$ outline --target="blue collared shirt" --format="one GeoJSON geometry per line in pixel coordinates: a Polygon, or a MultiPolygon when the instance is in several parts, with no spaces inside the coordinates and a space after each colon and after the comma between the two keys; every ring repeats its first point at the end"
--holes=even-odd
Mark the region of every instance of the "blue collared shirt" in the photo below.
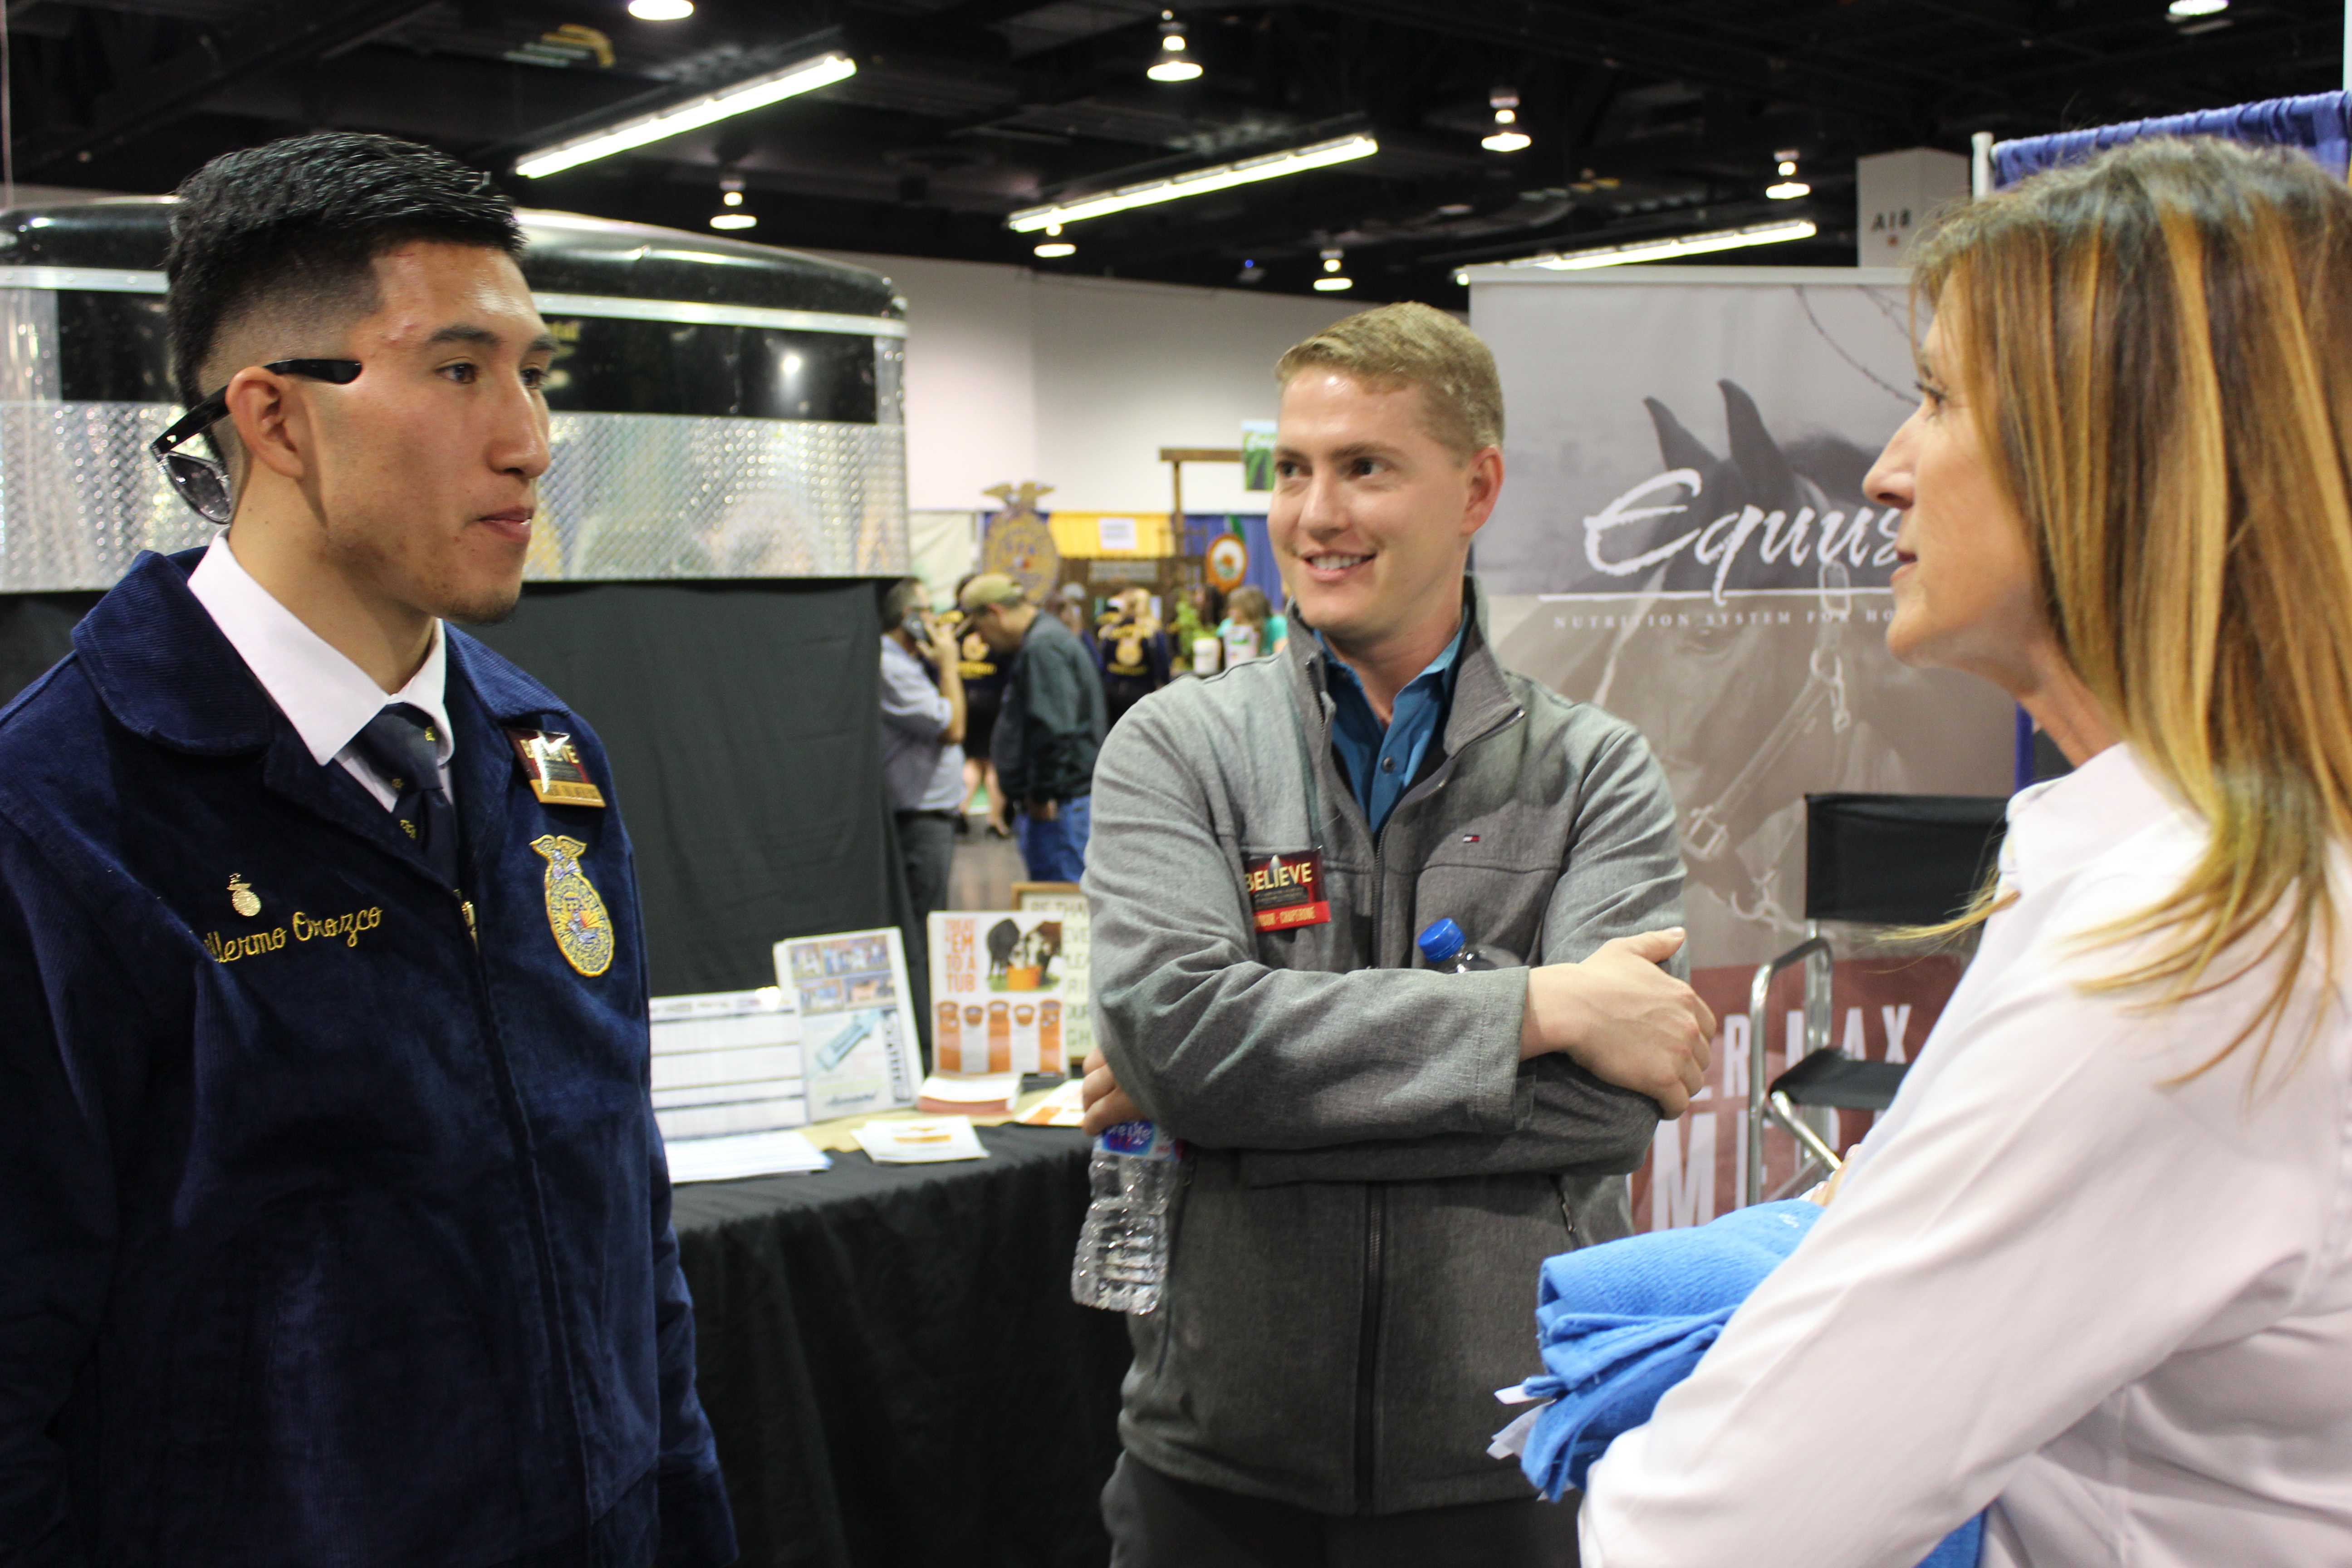
{"type": "Polygon", "coordinates": [[[1442,733],[1453,695],[1457,661],[1468,623],[1467,612],[1446,648],[1397,693],[1389,724],[1382,726],[1354,673],[1334,655],[1326,660],[1334,706],[1333,743],[1374,836],[1418,775],[1432,742],[1442,733]]]}

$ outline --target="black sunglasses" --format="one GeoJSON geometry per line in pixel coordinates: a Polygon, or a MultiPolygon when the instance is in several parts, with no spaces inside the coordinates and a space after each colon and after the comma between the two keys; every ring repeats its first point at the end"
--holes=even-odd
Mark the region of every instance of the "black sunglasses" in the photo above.
{"type": "MultiPolygon", "coordinates": [[[[214,523],[226,525],[232,519],[234,509],[226,468],[213,458],[176,449],[226,416],[226,385],[195,405],[151,444],[149,449],[181,498],[202,516],[214,523]]],[[[338,384],[349,384],[362,374],[361,362],[342,359],[289,359],[268,363],[261,367],[274,374],[301,376],[338,384]]]]}

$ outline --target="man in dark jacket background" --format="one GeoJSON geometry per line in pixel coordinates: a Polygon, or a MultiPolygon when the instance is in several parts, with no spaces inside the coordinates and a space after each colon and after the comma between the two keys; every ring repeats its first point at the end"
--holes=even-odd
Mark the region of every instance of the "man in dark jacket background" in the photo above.
{"type": "Polygon", "coordinates": [[[1005,799],[1021,813],[1015,830],[1026,868],[1034,880],[1076,882],[1084,871],[1090,828],[1092,781],[1097,755],[1107,731],[1106,697],[1096,660],[1080,639],[1055,616],[1041,615],[1014,581],[1000,574],[984,574],[967,583],[959,600],[970,624],[1000,658],[1013,661],[992,745],[994,763],[1005,799]]]}
{"type": "Polygon", "coordinates": [[[173,219],[166,310],[184,417],[160,442],[183,500],[228,529],[205,550],[142,557],[74,631],[74,650],[0,715],[0,1562],[10,1568],[335,1564],[340,1568],[719,1568],[736,1553],[710,1432],[696,1396],[692,1311],[677,1261],[664,1154],[649,1106],[646,959],[629,841],[595,735],[549,690],[445,621],[501,619],[517,603],[550,443],[543,381],[556,349],[515,261],[522,236],[489,178],[423,146],[338,132],[225,155],[184,184],[173,219]]]}

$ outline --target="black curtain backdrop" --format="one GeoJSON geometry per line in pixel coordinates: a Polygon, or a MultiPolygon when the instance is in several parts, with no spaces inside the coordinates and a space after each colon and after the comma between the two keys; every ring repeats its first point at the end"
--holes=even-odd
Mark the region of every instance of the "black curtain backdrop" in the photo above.
{"type": "MultiPolygon", "coordinates": [[[[878,743],[878,586],[872,580],[768,580],[532,584],[507,624],[467,629],[547,684],[593,725],[609,751],[618,797],[635,846],[655,994],[742,989],[775,984],[772,944],[783,938],[883,926],[900,926],[911,958],[922,950],[911,927],[892,822],[882,794],[878,743]]],[[[70,650],[70,628],[100,595],[94,592],[0,595],[0,692],[10,698],[70,650]]],[[[926,1018],[927,975],[910,975],[917,1019],[926,1018]]]]}

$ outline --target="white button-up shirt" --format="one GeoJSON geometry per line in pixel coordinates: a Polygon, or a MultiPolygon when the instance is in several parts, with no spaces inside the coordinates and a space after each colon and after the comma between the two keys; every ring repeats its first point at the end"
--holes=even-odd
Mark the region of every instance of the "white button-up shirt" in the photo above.
{"type": "Polygon", "coordinates": [[[2342,1007],[2352,936],[2339,933],[2333,990],[2315,978],[2299,995],[2334,1001],[2291,1073],[2312,1016],[2307,1006],[2282,1031],[2259,1089],[2248,1089],[2257,1038],[2200,1077],[2180,1083],[2236,1036],[2273,982],[2268,970],[2158,1011],[2080,986],[2157,951],[2147,941],[2097,948],[2069,940],[2150,906],[2180,884],[2208,837],[2120,744],[2012,802],[2001,871],[2016,901],[1988,922],[1980,949],[1887,1114],[1857,1152],[1837,1199],[1797,1251],[1744,1305],[1691,1378],[1664,1395],[1649,1425],[1622,1436],[1592,1470],[1580,1524],[1587,1568],[1911,1568],[1940,1537],[1990,1503],[1984,1568],[2340,1568],[2352,1563],[2352,1152],[2347,1142],[2352,1033],[2342,1007]]]}
{"type": "Polygon", "coordinates": [[[442,785],[448,788],[453,740],[445,704],[446,651],[442,627],[436,622],[429,653],[416,673],[399,691],[388,695],[358,666],[299,620],[247,572],[231,552],[226,531],[216,534],[188,582],[190,589],[321,766],[337,761],[388,810],[395,802],[394,792],[352,747],[354,737],[386,704],[403,702],[415,706],[431,719],[442,785]]]}

